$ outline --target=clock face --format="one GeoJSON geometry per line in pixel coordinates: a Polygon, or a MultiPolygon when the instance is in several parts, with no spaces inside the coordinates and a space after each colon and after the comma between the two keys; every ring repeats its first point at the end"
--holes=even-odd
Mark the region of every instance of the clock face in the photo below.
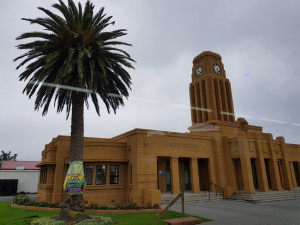
{"type": "Polygon", "coordinates": [[[214,64],[213,67],[214,71],[216,74],[220,74],[221,72],[220,66],[218,64],[214,64]]]}
{"type": "Polygon", "coordinates": [[[198,68],[197,66],[196,72],[196,76],[199,77],[201,76],[203,72],[203,69],[200,65],[198,68]]]}

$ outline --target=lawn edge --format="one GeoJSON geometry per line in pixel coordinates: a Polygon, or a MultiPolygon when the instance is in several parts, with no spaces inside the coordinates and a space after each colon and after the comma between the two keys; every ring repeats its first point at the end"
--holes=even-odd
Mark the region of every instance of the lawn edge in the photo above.
{"type": "MultiPolygon", "coordinates": [[[[86,209],[85,212],[92,213],[130,213],[157,213],[162,211],[164,209],[147,209],[129,210],[102,210],[90,209],[86,209]]],[[[60,211],[60,208],[56,208],[40,207],[28,206],[13,204],[12,202],[11,207],[16,208],[31,210],[44,211],[56,211],[56,212],[60,211]]]]}

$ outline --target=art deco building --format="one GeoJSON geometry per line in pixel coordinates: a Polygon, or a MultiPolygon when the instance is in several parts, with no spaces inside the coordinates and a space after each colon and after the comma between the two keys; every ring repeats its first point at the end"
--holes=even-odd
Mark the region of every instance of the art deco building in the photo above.
{"type": "MultiPolygon", "coordinates": [[[[84,197],[88,205],[94,203],[107,205],[122,204],[132,201],[143,205],[160,203],[161,193],[169,192],[175,194],[180,192],[180,182],[182,182],[185,190],[194,193],[198,193],[202,191],[218,191],[217,186],[222,188],[226,197],[230,196],[239,190],[248,193],[288,190],[292,190],[300,186],[300,173],[299,169],[300,155],[300,145],[286,143],[283,137],[273,138],[272,134],[262,132],[262,127],[250,125],[244,118],[235,119],[230,81],[226,78],[226,74],[220,55],[207,50],[194,58],[192,70],[192,81],[189,87],[192,123],[188,133],[182,133],[140,129],[135,129],[109,139],[99,138],[85,138],[84,149],[84,161],[85,175],[87,184],[84,197]]],[[[45,146],[42,155],[40,183],[38,190],[38,197],[40,201],[59,202],[64,199],[63,184],[69,162],[70,138],[66,136],[58,136],[45,146]]]]}

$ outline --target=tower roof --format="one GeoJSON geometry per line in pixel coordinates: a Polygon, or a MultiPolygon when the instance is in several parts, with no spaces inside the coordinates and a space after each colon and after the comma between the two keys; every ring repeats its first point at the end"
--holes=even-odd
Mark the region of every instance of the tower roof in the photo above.
{"type": "Polygon", "coordinates": [[[193,61],[194,62],[200,58],[204,56],[212,56],[216,57],[220,59],[223,58],[217,53],[215,53],[211,51],[205,51],[201,53],[194,58],[193,61]]]}

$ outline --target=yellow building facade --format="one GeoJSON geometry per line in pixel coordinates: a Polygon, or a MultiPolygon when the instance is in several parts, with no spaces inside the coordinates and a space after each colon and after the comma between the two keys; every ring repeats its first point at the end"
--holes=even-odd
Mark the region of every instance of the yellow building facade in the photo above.
{"type": "MultiPolygon", "coordinates": [[[[86,182],[84,197],[87,205],[94,204],[102,204],[106,205],[123,204],[130,202],[136,202],[142,205],[153,204],[161,204],[161,193],[169,192],[175,194],[180,193],[180,182],[185,190],[194,193],[198,193],[202,191],[219,191],[223,189],[225,197],[229,197],[237,191],[248,193],[288,190],[292,190],[300,186],[300,145],[286,143],[283,137],[273,138],[272,134],[262,132],[262,127],[250,125],[244,118],[235,119],[230,81],[226,78],[226,74],[220,55],[206,50],[193,59],[192,81],[189,87],[192,123],[188,133],[182,133],[141,129],[135,129],[110,139],[98,138],[85,138],[83,158],[86,182]]],[[[63,182],[68,169],[70,146],[70,136],[58,136],[46,145],[42,153],[41,172],[38,190],[39,201],[60,202],[64,199],[63,182]]]]}

